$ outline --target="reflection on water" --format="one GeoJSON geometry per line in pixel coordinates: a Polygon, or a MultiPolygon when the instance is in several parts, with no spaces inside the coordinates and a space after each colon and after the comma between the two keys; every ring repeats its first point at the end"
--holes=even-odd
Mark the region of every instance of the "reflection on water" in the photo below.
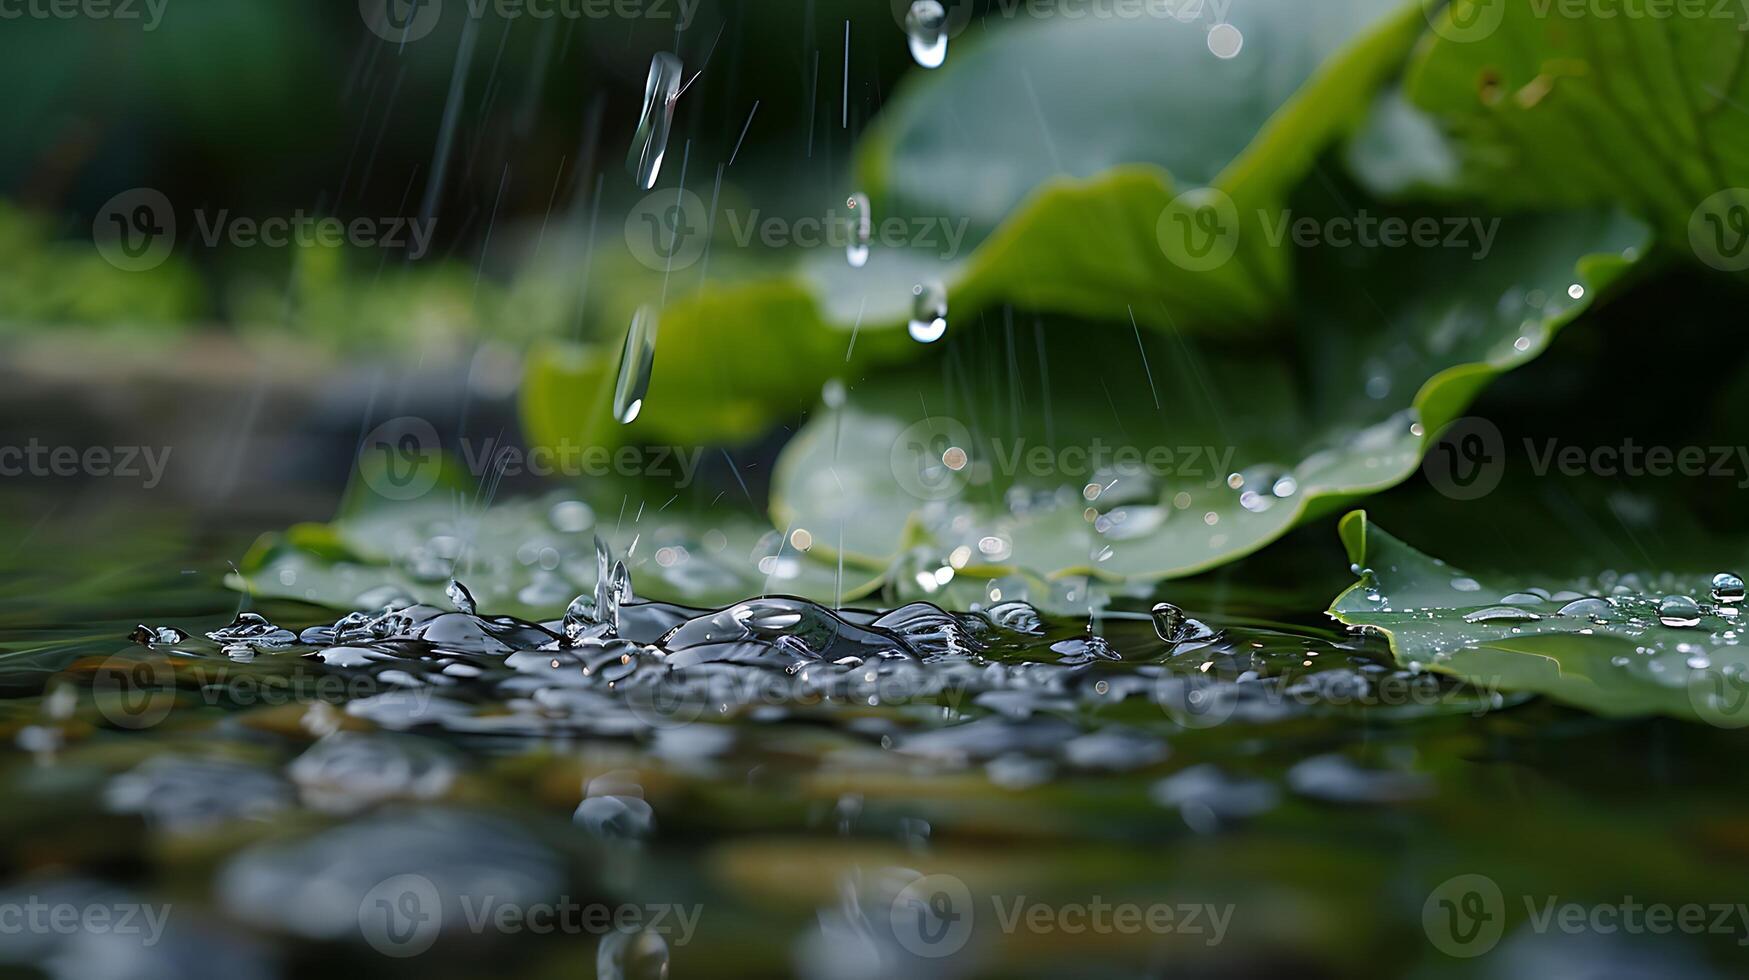
{"type": "Polygon", "coordinates": [[[216,562],[124,573],[101,603],[80,589],[0,606],[4,692],[7,894],[112,920],[1,944],[0,961],[57,976],[525,975],[866,977],[1182,973],[1499,973],[1610,962],[1700,976],[1739,934],[1578,936],[1536,927],[1523,895],[1583,903],[1619,901],[1626,886],[1587,875],[1597,853],[1615,854],[1638,902],[1727,901],[1749,857],[1742,791],[1729,776],[1729,734],[1669,722],[1608,722],[1395,667],[1377,638],[1310,626],[1290,627],[1185,602],[1064,619],[1013,601],[957,613],[926,604],[841,610],[776,595],[704,610],[640,599],[634,578],[603,552],[600,588],[554,598],[547,618],[502,616],[458,582],[449,609],[382,593],[361,610],[270,604],[237,615],[216,562]],[[1423,912],[1458,875],[1482,876],[1502,893],[1494,952],[1467,962],[1448,957],[1423,912]],[[1621,781],[1620,772],[1659,773],[1656,793],[1621,781]]]}

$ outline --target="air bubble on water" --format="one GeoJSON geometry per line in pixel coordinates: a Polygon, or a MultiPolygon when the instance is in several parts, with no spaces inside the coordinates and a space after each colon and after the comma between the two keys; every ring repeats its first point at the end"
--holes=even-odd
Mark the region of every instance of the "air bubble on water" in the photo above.
{"type": "Polygon", "coordinates": [[[946,10],[939,0],[917,0],[910,5],[905,21],[909,50],[917,64],[926,69],[938,68],[944,63],[947,51],[948,41],[946,10]]]}
{"type": "Polygon", "coordinates": [[[1721,572],[1712,577],[1711,584],[1711,595],[1714,602],[1724,605],[1733,605],[1743,602],[1745,595],[1745,584],[1743,579],[1735,573],[1721,572]]]}
{"type": "Polygon", "coordinates": [[[872,236],[872,221],[869,202],[867,196],[859,192],[852,195],[847,201],[847,206],[851,212],[848,220],[849,230],[847,249],[847,257],[849,265],[854,268],[861,268],[867,263],[870,252],[870,243],[872,236]]]}
{"type": "Polygon", "coordinates": [[[458,611],[471,615],[476,614],[477,604],[470,590],[461,582],[452,578],[447,585],[445,591],[447,596],[452,604],[458,611]]]}
{"type": "Polygon", "coordinates": [[[639,120],[627,161],[628,168],[635,178],[639,188],[646,191],[655,188],[668,141],[674,109],[681,87],[683,70],[682,61],[672,53],[660,52],[652,57],[639,120]]]}
{"type": "Polygon", "coordinates": [[[1658,607],[1659,620],[1664,626],[1674,628],[1691,628],[1699,625],[1701,618],[1701,611],[1697,602],[1692,597],[1684,595],[1671,595],[1661,600],[1658,607]]]}
{"type": "Polygon", "coordinates": [[[1575,283],[1570,285],[1567,292],[1570,298],[1574,300],[1579,300],[1583,298],[1585,294],[1585,290],[1582,284],[1575,283]]]}
{"type": "Polygon", "coordinates": [[[912,286],[913,309],[909,327],[910,337],[921,343],[934,343],[944,335],[947,328],[947,296],[945,288],[940,282],[932,281],[912,286]]]}
{"type": "Polygon", "coordinates": [[[1227,60],[1236,57],[1242,49],[1244,39],[1242,33],[1234,25],[1227,23],[1221,23],[1211,26],[1207,36],[1207,45],[1210,52],[1220,59],[1227,60]]]}
{"type": "Polygon", "coordinates": [[[622,424],[628,424],[637,418],[643,406],[652,375],[658,332],[658,318],[654,309],[647,304],[637,309],[627,331],[618,372],[612,409],[615,418],[622,424]]]}

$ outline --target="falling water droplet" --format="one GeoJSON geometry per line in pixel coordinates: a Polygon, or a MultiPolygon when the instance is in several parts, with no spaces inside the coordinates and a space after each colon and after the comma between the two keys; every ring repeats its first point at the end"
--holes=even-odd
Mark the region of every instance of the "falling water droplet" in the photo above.
{"type": "Polygon", "coordinates": [[[658,319],[653,308],[646,305],[638,308],[628,329],[614,393],[613,412],[616,419],[623,424],[628,424],[638,417],[649,387],[655,354],[658,328],[658,319]]]}
{"type": "Polygon", "coordinates": [[[938,68],[944,63],[947,51],[948,40],[945,7],[937,0],[916,0],[909,8],[905,21],[909,49],[917,64],[926,69],[938,68]]]}
{"type": "Polygon", "coordinates": [[[849,230],[849,241],[847,247],[847,256],[850,267],[861,269],[869,259],[872,231],[872,221],[869,202],[867,196],[859,192],[852,195],[847,201],[847,207],[852,211],[848,220],[849,230]]]}
{"type": "Polygon", "coordinates": [[[1684,595],[1666,596],[1659,604],[1658,613],[1660,622],[1666,627],[1677,628],[1689,628],[1699,625],[1701,617],[1701,611],[1697,602],[1691,597],[1684,595]]]}
{"type": "Polygon", "coordinates": [[[1742,602],[1745,597],[1745,584],[1743,579],[1734,573],[1722,572],[1713,577],[1711,581],[1711,596],[1716,603],[1727,605],[1734,605],[1742,602]]]}
{"type": "Polygon", "coordinates": [[[446,595],[457,610],[470,615],[476,614],[477,608],[476,601],[468,588],[461,582],[452,578],[448,583],[446,589],[446,595]]]}
{"type": "Polygon", "coordinates": [[[921,343],[933,343],[943,336],[947,328],[947,297],[945,289],[940,282],[933,282],[915,285],[912,290],[914,299],[912,318],[909,324],[910,337],[921,343]]]}
{"type": "Polygon", "coordinates": [[[658,178],[670,132],[674,107],[680,91],[683,69],[681,61],[674,54],[662,52],[652,56],[641,113],[627,163],[640,188],[646,191],[654,188],[658,178]]]}

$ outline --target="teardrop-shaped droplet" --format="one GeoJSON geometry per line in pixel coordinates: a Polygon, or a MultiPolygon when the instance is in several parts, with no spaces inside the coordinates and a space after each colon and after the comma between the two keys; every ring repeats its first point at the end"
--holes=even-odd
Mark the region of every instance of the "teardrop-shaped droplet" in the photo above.
{"type": "Polygon", "coordinates": [[[1169,603],[1161,602],[1152,606],[1151,617],[1156,633],[1161,639],[1169,643],[1177,643],[1184,631],[1186,616],[1180,608],[1169,603]]]}
{"type": "Polygon", "coordinates": [[[1664,598],[1660,603],[1658,609],[1659,620],[1665,627],[1680,628],[1689,628],[1699,625],[1701,618],[1701,611],[1697,602],[1691,597],[1684,595],[1672,595],[1664,598]]]}
{"type": "Polygon", "coordinates": [[[940,282],[932,282],[915,285],[912,290],[913,298],[913,311],[909,326],[910,337],[921,343],[933,343],[943,336],[947,328],[947,297],[945,288],[940,282]]]}
{"type": "Polygon", "coordinates": [[[946,10],[938,0],[915,0],[907,12],[905,23],[909,49],[915,61],[923,68],[932,69],[940,67],[945,61],[948,43],[946,10]]]}
{"type": "Polygon", "coordinates": [[[1721,572],[1711,579],[1711,596],[1716,603],[1730,605],[1741,603],[1745,597],[1745,584],[1743,579],[1735,573],[1721,572]]]}
{"type": "Polygon", "coordinates": [[[451,579],[446,588],[446,594],[454,607],[460,612],[472,615],[477,613],[477,604],[471,592],[464,584],[457,580],[451,579]]]}
{"type": "Polygon", "coordinates": [[[634,176],[640,189],[649,190],[656,185],[668,141],[674,108],[681,86],[683,67],[681,61],[673,53],[661,52],[652,57],[639,121],[627,162],[628,168],[634,176]]]}
{"type": "Polygon", "coordinates": [[[847,256],[849,265],[854,268],[862,268],[869,258],[872,233],[872,220],[870,216],[870,207],[867,196],[859,192],[852,195],[846,202],[849,210],[847,256]]]}
{"type": "Polygon", "coordinates": [[[623,424],[628,424],[637,418],[642,408],[651,379],[658,332],[658,319],[653,307],[644,304],[636,311],[627,332],[614,393],[613,409],[614,417],[623,424]]]}

